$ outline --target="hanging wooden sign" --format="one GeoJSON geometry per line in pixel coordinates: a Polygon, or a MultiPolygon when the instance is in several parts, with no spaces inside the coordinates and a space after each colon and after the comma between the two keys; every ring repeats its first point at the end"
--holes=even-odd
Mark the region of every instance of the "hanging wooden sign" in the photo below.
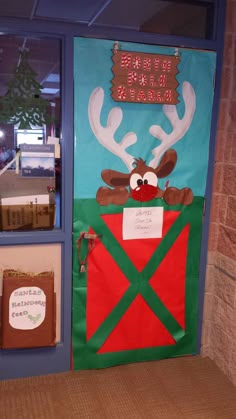
{"type": "Polygon", "coordinates": [[[180,61],[180,57],[173,55],[152,54],[119,50],[113,50],[113,65],[112,69],[114,76],[112,80],[112,97],[115,101],[122,102],[128,102],[150,104],[158,103],[165,104],[175,104],[179,103],[178,96],[176,89],[179,83],[176,78],[178,71],[177,67],[180,61]]]}

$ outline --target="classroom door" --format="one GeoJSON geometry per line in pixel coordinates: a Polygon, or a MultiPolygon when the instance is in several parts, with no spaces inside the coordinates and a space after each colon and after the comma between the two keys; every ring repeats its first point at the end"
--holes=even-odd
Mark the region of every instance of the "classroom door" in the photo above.
{"type": "Polygon", "coordinates": [[[76,38],[74,45],[75,115],[74,202],[73,303],[73,360],[75,369],[100,368],[124,363],[158,359],[196,353],[199,268],[202,222],[209,153],[209,145],[215,64],[215,53],[103,40],[76,38]]]}

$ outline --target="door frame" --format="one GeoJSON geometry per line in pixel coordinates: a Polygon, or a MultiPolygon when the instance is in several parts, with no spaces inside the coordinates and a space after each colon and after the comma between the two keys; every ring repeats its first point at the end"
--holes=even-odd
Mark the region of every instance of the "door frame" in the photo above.
{"type": "Polygon", "coordinates": [[[0,33],[26,36],[47,37],[53,37],[61,40],[62,50],[62,64],[61,68],[62,80],[61,86],[62,110],[62,175],[61,226],[60,230],[33,232],[22,232],[12,233],[0,232],[0,246],[16,246],[17,252],[17,245],[47,244],[57,243],[61,244],[61,275],[62,279],[61,318],[62,322],[61,331],[61,342],[54,348],[41,348],[18,350],[0,350],[0,379],[16,378],[68,371],[71,365],[71,305],[72,283],[72,222],[73,200],[73,121],[74,117],[73,108],[73,38],[79,36],[143,43],[164,46],[179,46],[183,48],[191,48],[215,51],[217,55],[216,66],[215,89],[212,112],[212,121],[211,125],[209,159],[206,190],[206,204],[204,220],[202,230],[202,241],[200,261],[199,292],[199,303],[197,345],[197,353],[200,352],[201,341],[206,265],[207,261],[208,241],[214,165],[214,158],[221,83],[221,79],[223,60],[224,36],[226,4],[225,0],[217,0],[213,29],[214,29],[214,40],[197,39],[138,32],[131,30],[114,29],[113,27],[86,26],[79,24],[71,24],[53,21],[31,20],[11,18],[0,18],[0,33]]]}

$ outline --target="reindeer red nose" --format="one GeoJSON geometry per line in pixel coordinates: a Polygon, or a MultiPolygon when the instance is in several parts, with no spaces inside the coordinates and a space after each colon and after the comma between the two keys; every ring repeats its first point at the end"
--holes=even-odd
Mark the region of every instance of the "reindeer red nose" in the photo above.
{"type": "Polygon", "coordinates": [[[131,195],[133,199],[138,201],[143,202],[149,201],[155,198],[157,194],[157,187],[149,184],[140,184],[142,185],[138,185],[136,188],[132,190],[131,195]]]}

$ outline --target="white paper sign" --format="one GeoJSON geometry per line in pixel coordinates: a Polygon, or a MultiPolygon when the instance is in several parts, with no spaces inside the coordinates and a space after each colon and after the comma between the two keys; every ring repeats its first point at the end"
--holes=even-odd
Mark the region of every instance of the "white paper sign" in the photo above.
{"type": "Polygon", "coordinates": [[[31,330],[36,328],[40,326],[45,319],[46,311],[46,296],[43,290],[38,287],[21,287],[13,291],[10,297],[9,304],[9,322],[12,327],[16,329],[23,330],[31,330]]]}
{"type": "Polygon", "coordinates": [[[162,238],[163,218],[163,207],[140,207],[138,208],[124,208],[123,213],[123,227],[122,225],[123,240],[139,239],[156,238],[162,238]]]}

